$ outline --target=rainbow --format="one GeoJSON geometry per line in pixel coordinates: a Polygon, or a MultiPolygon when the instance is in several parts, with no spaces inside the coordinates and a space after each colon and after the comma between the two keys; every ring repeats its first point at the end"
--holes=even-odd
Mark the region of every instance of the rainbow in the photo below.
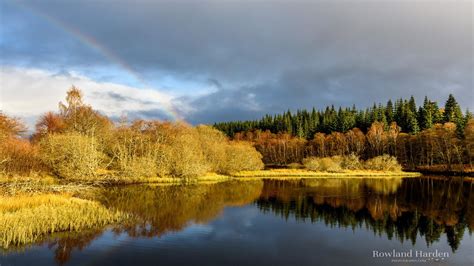
{"type": "MultiPolygon", "coordinates": [[[[109,49],[100,43],[94,38],[82,32],[78,29],[32,6],[15,0],[13,3],[20,7],[41,18],[70,35],[91,49],[97,52],[122,69],[142,85],[145,89],[154,89],[150,86],[149,86],[142,76],[137,72],[124,60],[118,56],[109,49]]],[[[179,121],[184,121],[184,120],[176,109],[171,104],[167,104],[161,108],[172,120],[179,121]]]]}

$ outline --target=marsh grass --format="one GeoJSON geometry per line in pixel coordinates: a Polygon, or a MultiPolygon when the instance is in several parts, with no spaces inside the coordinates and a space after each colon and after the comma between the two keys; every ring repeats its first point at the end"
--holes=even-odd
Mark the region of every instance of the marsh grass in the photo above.
{"type": "Polygon", "coordinates": [[[49,193],[55,194],[66,193],[76,195],[83,195],[93,193],[96,187],[101,187],[98,182],[91,184],[83,182],[61,182],[53,177],[44,176],[40,177],[0,177],[0,196],[29,195],[35,195],[49,193]]]}
{"type": "Polygon", "coordinates": [[[323,178],[325,177],[330,178],[339,177],[343,178],[352,177],[362,178],[371,177],[378,177],[382,178],[393,177],[416,177],[421,175],[420,173],[406,172],[377,171],[373,170],[346,170],[339,172],[335,173],[323,172],[311,171],[303,169],[273,169],[271,170],[247,171],[243,171],[232,174],[233,177],[239,178],[239,180],[247,178],[251,179],[258,178],[286,179],[305,178],[323,178]]]}
{"type": "Polygon", "coordinates": [[[44,195],[27,195],[23,196],[17,195],[13,197],[4,196],[0,197],[0,247],[5,249],[11,246],[19,246],[35,242],[50,234],[57,232],[71,231],[76,232],[82,230],[95,228],[122,221],[128,217],[128,216],[120,212],[108,209],[99,203],[93,201],[76,198],[66,195],[42,194],[44,195]]]}

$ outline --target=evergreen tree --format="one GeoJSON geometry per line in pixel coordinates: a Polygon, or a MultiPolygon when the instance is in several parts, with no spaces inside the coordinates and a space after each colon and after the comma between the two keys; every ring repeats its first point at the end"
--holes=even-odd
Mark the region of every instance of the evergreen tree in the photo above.
{"type": "Polygon", "coordinates": [[[394,108],[393,104],[391,100],[388,100],[385,110],[386,120],[387,120],[387,124],[391,124],[394,120],[394,108]]]}
{"type": "Polygon", "coordinates": [[[426,95],[424,101],[422,108],[420,106],[419,119],[422,129],[427,129],[432,127],[434,123],[433,118],[433,113],[434,109],[432,103],[428,99],[426,95]]]}
{"type": "Polygon", "coordinates": [[[414,114],[416,113],[417,109],[416,103],[414,97],[415,96],[411,96],[409,101],[408,103],[408,107],[410,111],[414,114]]]}
{"type": "Polygon", "coordinates": [[[268,130],[273,133],[284,132],[294,136],[310,139],[318,132],[321,132],[329,134],[336,131],[341,132],[345,132],[356,127],[366,132],[372,123],[376,121],[382,122],[386,128],[392,122],[396,122],[403,132],[415,134],[421,130],[430,128],[437,123],[452,122],[456,124],[458,135],[460,137],[466,124],[466,119],[472,115],[468,111],[464,117],[461,111],[460,107],[452,95],[450,95],[444,109],[444,113],[440,110],[437,103],[425,97],[422,106],[417,107],[413,95],[409,100],[397,99],[394,104],[391,100],[387,101],[386,107],[380,104],[375,104],[370,108],[357,110],[355,106],[351,108],[339,108],[336,110],[334,106],[328,106],[324,109],[320,110],[313,108],[309,111],[304,109],[292,114],[290,110],[279,114],[271,115],[264,115],[260,120],[238,121],[234,121],[213,124],[216,128],[231,136],[238,132],[257,130],[268,130]]]}
{"type": "Polygon", "coordinates": [[[462,113],[460,107],[452,94],[450,94],[447,101],[446,102],[444,112],[444,122],[452,122],[456,123],[459,122],[459,119],[462,119],[462,113]]]}

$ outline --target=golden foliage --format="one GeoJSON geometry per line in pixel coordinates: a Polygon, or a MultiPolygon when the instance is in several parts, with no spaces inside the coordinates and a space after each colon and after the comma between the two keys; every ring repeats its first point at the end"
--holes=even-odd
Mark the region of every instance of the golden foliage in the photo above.
{"type": "Polygon", "coordinates": [[[363,169],[380,171],[399,172],[401,171],[401,165],[397,161],[395,157],[386,154],[369,159],[367,161],[363,162],[360,161],[358,156],[352,154],[347,156],[317,157],[313,157],[305,158],[303,161],[305,168],[311,171],[324,172],[329,172],[333,173],[344,172],[344,170],[363,170],[363,169]]]}
{"type": "Polygon", "coordinates": [[[380,156],[379,156],[369,159],[364,163],[364,167],[367,169],[371,170],[388,171],[398,172],[402,170],[402,168],[395,157],[385,154],[380,156]]]}
{"type": "Polygon", "coordinates": [[[84,136],[77,133],[69,133],[65,134],[54,134],[46,136],[40,143],[40,155],[42,160],[49,169],[55,174],[60,177],[70,179],[89,179],[95,177],[101,163],[102,153],[97,150],[98,145],[96,139],[93,137],[84,136]]]}
{"type": "Polygon", "coordinates": [[[262,155],[253,147],[248,143],[246,142],[233,142],[226,147],[226,151],[225,158],[223,161],[223,166],[221,170],[222,173],[228,174],[239,171],[243,171],[258,170],[263,169],[264,165],[262,161],[262,155]]]}
{"type": "Polygon", "coordinates": [[[26,126],[18,119],[9,117],[0,111],[0,141],[10,136],[16,136],[26,131],[26,126]]]}
{"type": "Polygon", "coordinates": [[[343,159],[339,156],[335,156],[331,157],[325,157],[321,158],[317,157],[312,157],[306,158],[303,160],[303,164],[307,169],[312,171],[329,172],[341,172],[342,170],[341,164],[342,160],[343,159]]]}
{"type": "Polygon", "coordinates": [[[158,149],[150,139],[150,138],[130,128],[120,128],[115,131],[112,140],[112,152],[113,163],[111,168],[117,171],[122,176],[133,179],[137,179],[156,176],[157,172],[157,163],[158,149]]]}

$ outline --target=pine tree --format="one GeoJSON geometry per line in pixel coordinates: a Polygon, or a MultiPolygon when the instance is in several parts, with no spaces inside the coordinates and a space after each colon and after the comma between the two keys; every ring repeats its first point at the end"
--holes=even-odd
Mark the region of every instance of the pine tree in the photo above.
{"type": "Polygon", "coordinates": [[[414,114],[416,113],[417,109],[416,103],[413,94],[410,98],[409,102],[408,103],[408,107],[410,111],[414,114]]]}
{"type": "Polygon", "coordinates": [[[462,113],[460,107],[452,94],[449,94],[448,99],[446,102],[445,106],[444,115],[444,122],[452,122],[456,123],[459,122],[459,119],[462,119],[462,113]]]}
{"type": "Polygon", "coordinates": [[[413,134],[417,134],[420,130],[420,128],[415,114],[411,112],[411,109],[409,109],[407,113],[407,126],[408,132],[412,133],[413,134]]]}
{"type": "Polygon", "coordinates": [[[394,108],[393,104],[391,100],[388,100],[385,111],[386,119],[388,124],[391,124],[394,120],[394,108]]]}
{"type": "Polygon", "coordinates": [[[432,127],[433,125],[433,108],[432,104],[428,99],[426,95],[424,101],[422,108],[421,106],[420,108],[419,117],[419,121],[421,121],[420,125],[422,129],[428,129],[432,127]]]}

